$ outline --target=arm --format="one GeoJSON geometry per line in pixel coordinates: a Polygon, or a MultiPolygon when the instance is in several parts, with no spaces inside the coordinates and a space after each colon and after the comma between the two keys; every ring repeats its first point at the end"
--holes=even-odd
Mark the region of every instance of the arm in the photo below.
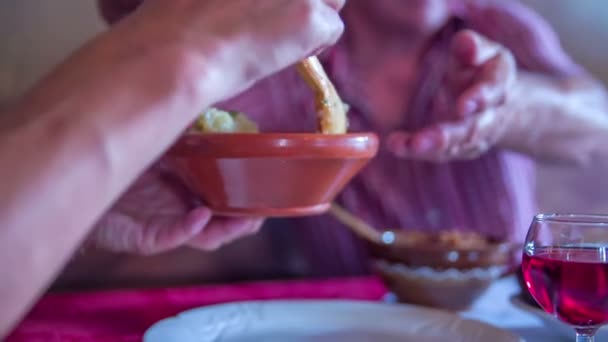
{"type": "Polygon", "coordinates": [[[588,164],[595,158],[608,156],[608,150],[604,147],[608,141],[608,97],[602,85],[586,76],[577,76],[561,79],[525,72],[520,74],[506,104],[502,110],[514,117],[510,127],[500,143],[501,146],[528,154],[542,161],[588,164]]]}
{"type": "MultiPolygon", "coordinates": [[[[200,108],[216,99],[216,95],[209,92],[199,99],[186,89],[192,81],[186,74],[187,64],[174,52],[140,54],[135,50],[129,58],[118,58],[119,51],[103,51],[112,49],[103,38],[83,50],[43,82],[18,105],[6,111],[6,115],[21,116],[30,119],[6,130],[0,139],[0,184],[0,269],[3,275],[0,285],[0,297],[4,307],[0,311],[0,335],[7,330],[49,283],[67,260],[96,220],[138,174],[167,147],[189,120],[188,113],[191,108],[200,108]],[[154,65],[165,65],[154,73],[147,72],[154,65]]],[[[203,68],[196,73],[202,76],[201,82],[208,82],[209,72],[203,68]]]]}
{"type": "Polygon", "coordinates": [[[0,133],[0,271],[4,275],[0,287],[0,336],[4,334],[27,309],[60,269],[97,220],[137,176],[159,156],[194,118],[201,109],[242,90],[257,80],[294,62],[323,45],[334,43],[341,33],[341,23],[335,11],[342,4],[334,1],[309,0],[276,2],[260,8],[248,0],[232,0],[230,12],[218,1],[147,2],[134,14],[83,48],[47,77],[17,104],[6,110],[6,115],[19,116],[18,122],[3,126],[0,133]],[[297,29],[292,29],[295,20],[297,29]]]}

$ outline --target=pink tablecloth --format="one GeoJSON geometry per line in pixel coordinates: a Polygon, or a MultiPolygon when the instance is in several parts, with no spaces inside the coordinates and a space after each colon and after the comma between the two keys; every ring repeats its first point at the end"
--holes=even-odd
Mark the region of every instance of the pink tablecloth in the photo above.
{"type": "Polygon", "coordinates": [[[342,299],[379,300],[387,291],[380,281],[374,278],[358,278],[317,281],[272,282],[221,286],[206,286],[185,288],[142,290],[132,290],[71,294],[57,294],[44,297],[8,339],[7,342],[27,341],[112,342],[140,341],[145,330],[159,320],[176,314],[184,310],[200,306],[237,301],[277,299],[342,299]]]}

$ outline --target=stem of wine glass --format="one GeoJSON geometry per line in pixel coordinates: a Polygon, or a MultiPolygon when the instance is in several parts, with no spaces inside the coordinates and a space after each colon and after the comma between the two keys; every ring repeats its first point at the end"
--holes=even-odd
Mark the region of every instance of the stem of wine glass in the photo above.
{"type": "Polygon", "coordinates": [[[576,336],[576,342],[593,342],[595,341],[593,332],[592,334],[586,333],[578,333],[577,331],[576,336]]]}

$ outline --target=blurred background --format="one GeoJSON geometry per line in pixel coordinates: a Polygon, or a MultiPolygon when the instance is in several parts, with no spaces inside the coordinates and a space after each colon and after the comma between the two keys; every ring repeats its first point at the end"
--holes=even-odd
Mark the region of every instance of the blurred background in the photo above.
{"type": "MultiPolygon", "coordinates": [[[[85,41],[105,28],[97,14],[94,0],[0,0],[0,47],[0,106],[19,95],[53,66],[85,41]]],[[[523,0],[546,18],[560,35],[564,46],[574,58],[608,84],[608,29],[608,0],[523,0]]],[[[608,180],[608,161],[597,161],[593,166],[582,169],[541,165],[537,188],[538,197],[542,211],[608,212],[608,180]]],[[[118,260],[105,257],[96,264],[94,259],[88,265],[102,266],[101,271],[105,270],[127,274],[133,270],[130,266],[121,264],[118,260]]],[[[176,259],[159,259],[153,258],[147,261],[157,269],[165,267],[178,273],[181,264],[176,259]]],[[[238,244],[233,249],[241,248],[239,253],[246,254],[247,250],[238,244]]],[[[261,242],[254,248],[270,248],[261,242]]],[[[147,274],[138,267],[143,280],[147,274]]],[[[214,262],[206,267],[218,267],[214,262]]],[[[265,272],[260,268],[251,272],[265,272]]]]}
{"type": "MultiPolygon", "coordinates": [[[[608,84],[608,45],[600,43],[608,40],[608,22],[604,19],[608,14],[608,1],[599,0],[572,1],[568,0],[525,0],[524,2],[541,14],[551,23],[560,36],[564,47],[574,58],[578,62],[583,65],[606,84],[608,84]]],[[[576,169],[545,166],[541,166],[539,175],[537,192],[542,211],[571,211],[601,213],[608,212],[608,161],[599,160],[589,168],[581,169],[576,169]]]]}

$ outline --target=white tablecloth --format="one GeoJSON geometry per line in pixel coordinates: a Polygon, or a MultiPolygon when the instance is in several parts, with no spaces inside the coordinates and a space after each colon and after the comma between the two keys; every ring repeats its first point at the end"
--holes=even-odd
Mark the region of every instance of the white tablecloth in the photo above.
{"type": "Polygon", "coordinates": [[[571,339],[565,338],[543,325],[540,319],[529,313],[521,310],[513,305],[510,301],[510,297],[520,291],[515,277],[503,279],[495,283],[478,301],[469,311],[462,313],[463,317],[479,320],[511,331],[522,337],[526,342],[555,341],[574,342],[574,332],[571,339]]]}

